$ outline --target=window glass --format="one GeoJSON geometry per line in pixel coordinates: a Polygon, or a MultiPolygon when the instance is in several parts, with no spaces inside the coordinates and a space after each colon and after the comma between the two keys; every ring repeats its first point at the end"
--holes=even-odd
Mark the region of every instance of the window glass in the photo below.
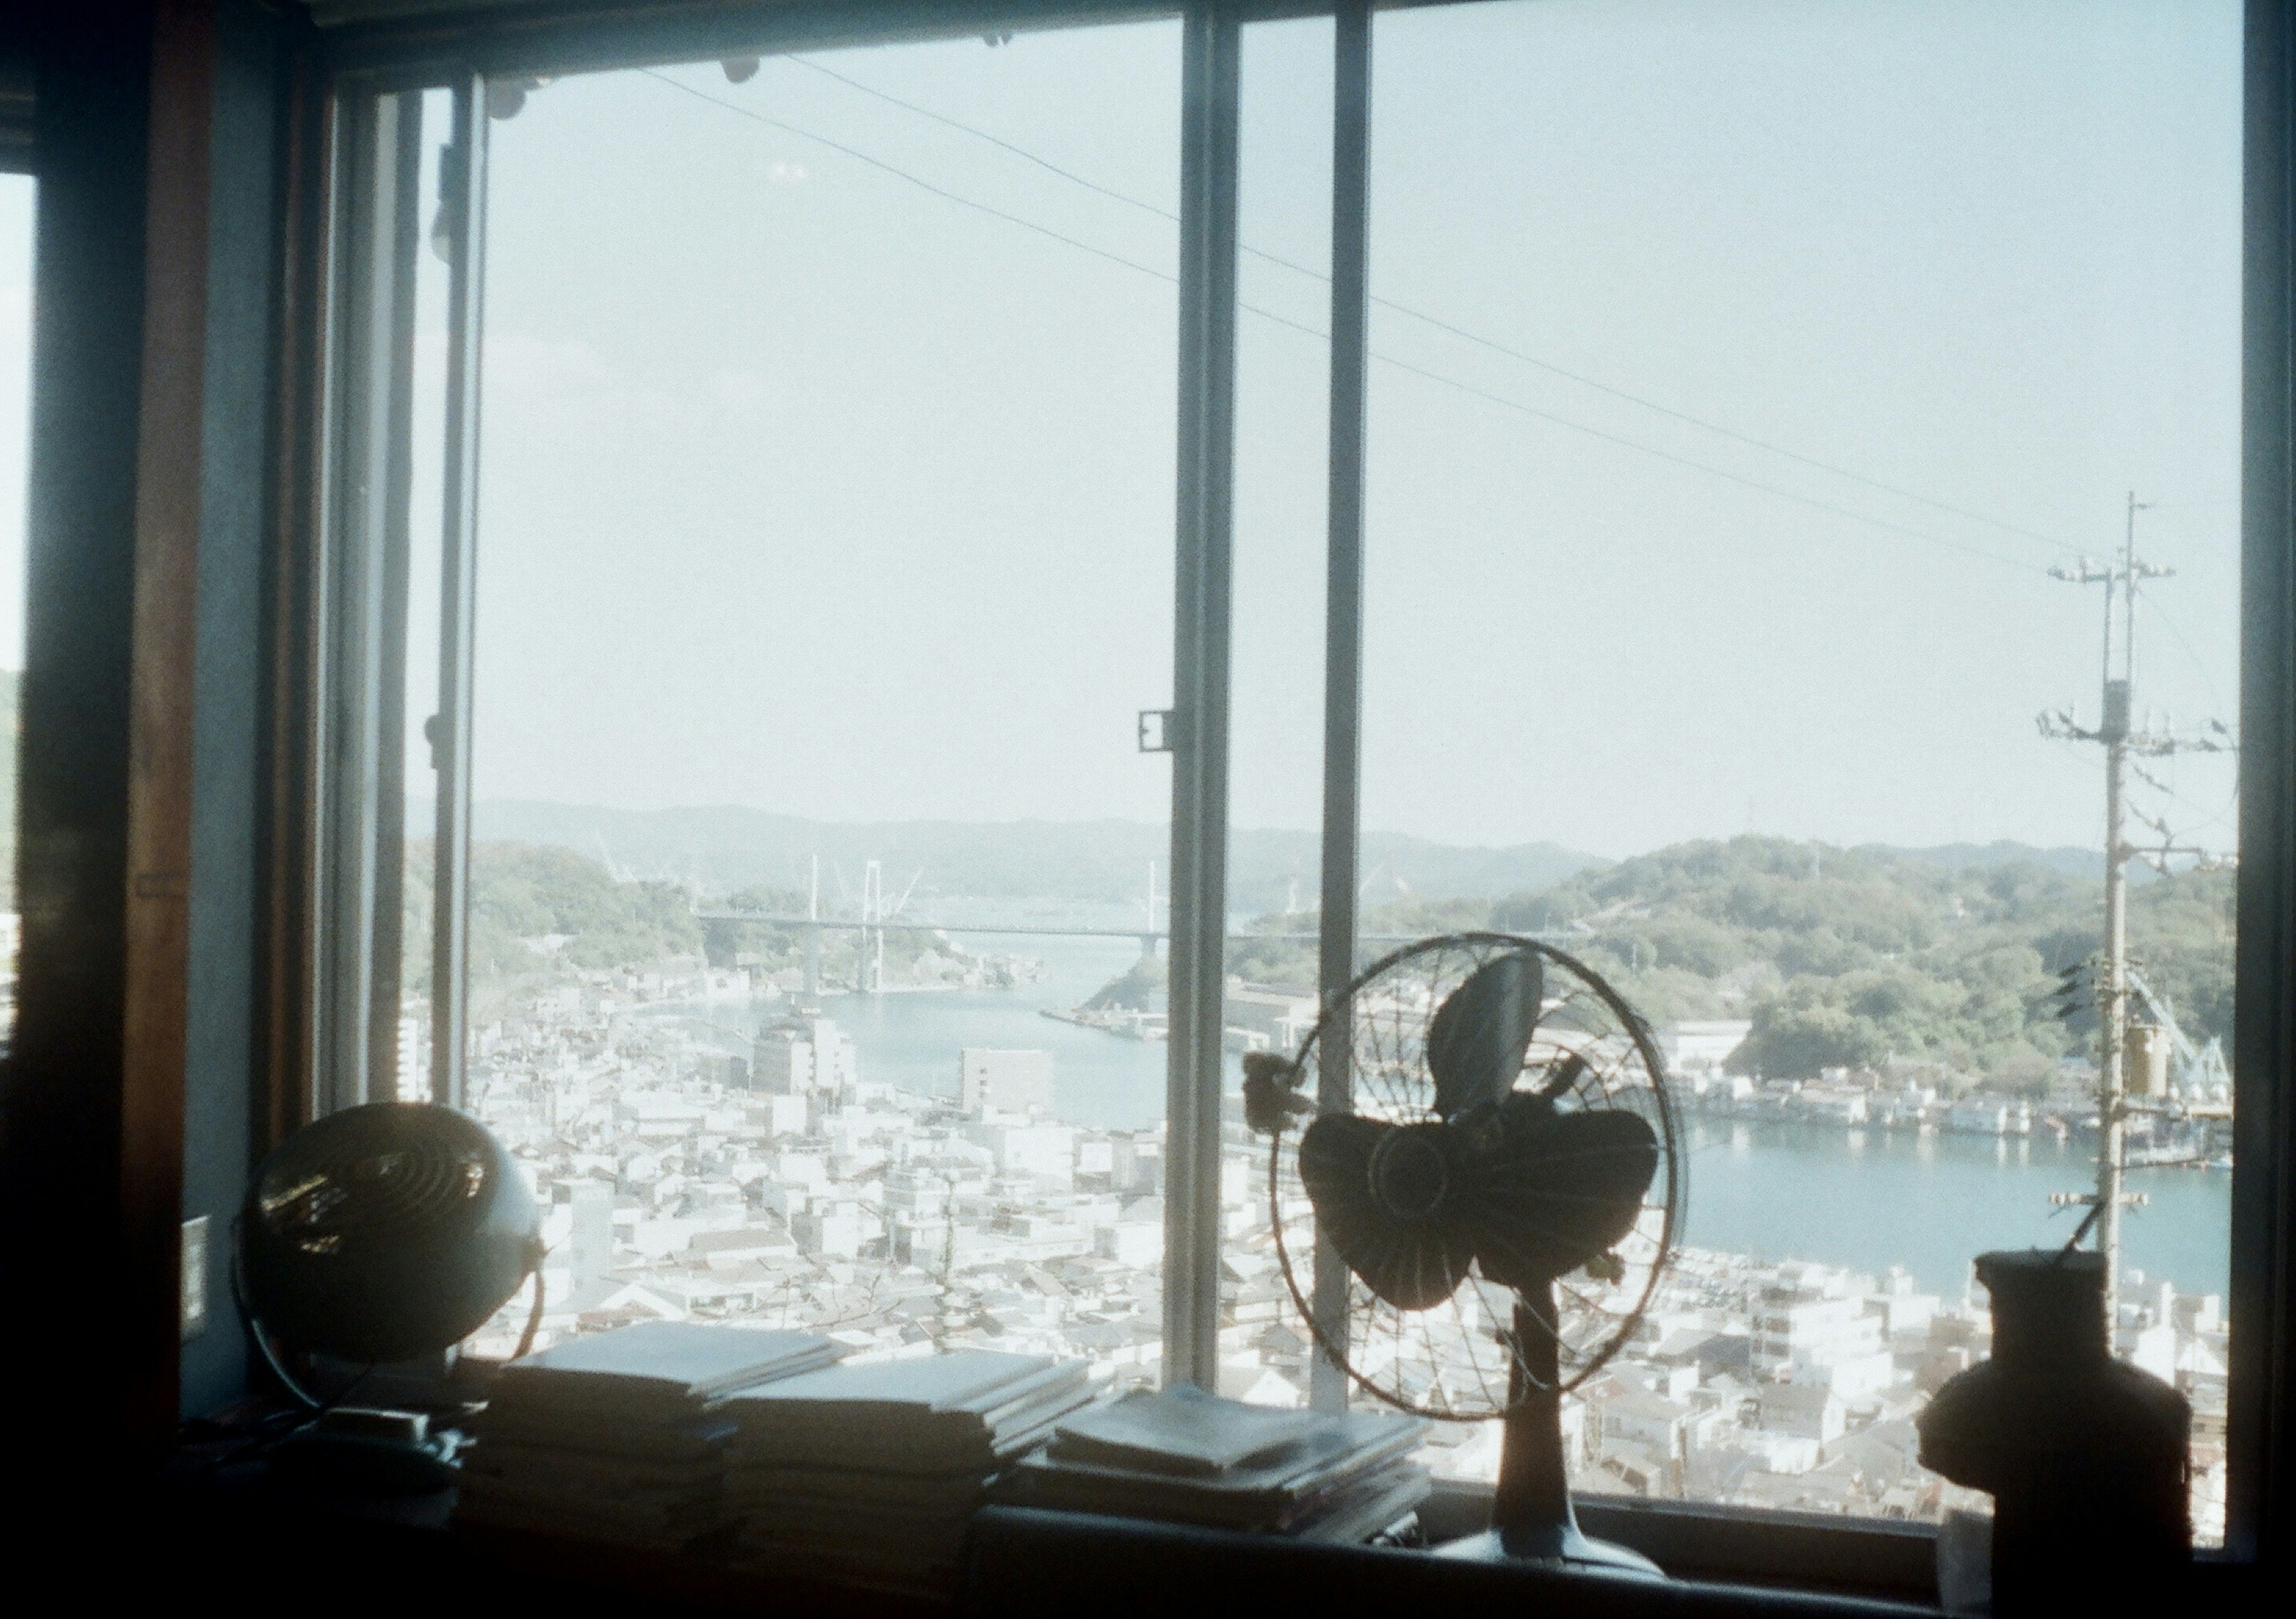
{"type": "Polygon", "coordinates": [[[439,633],[447,387],[449,281],[447,222],[441,214],[440,177],[453,134],[453,95],[433,88],[420,95],[422,138],[416,216],[420,230],[414,275],[409,496],[411,537],[406,561],[404,694],[399,736],[406,789],[402,838],[398,1015],[387,1053],[377,1053],[377,1063],[389,1064],[400,1099],[426,1101],[433,1096],[431,1031],[437,778],[428,726],[440,702],[439,633]]]}
{"type": "Polygon", "coordinates": [[[20,678],[24,664],[25,533],[30,394],[34,183],[29,177],[0,174],[0,1056],[4,1056],[15,1026],[17,953],[21,925],[17,895],[17,809],[20,678]]]}
{"type": "MultiPolygon", "coordinates": [[[[1886,7],[1556,0],[1381,12],[1376,31],[1362,932],[1486,925],[1540,933],[1603,974],[1653,1023],[1676,1074],[1689,1192],[1675,1273],[1619,1357],[1570,1401],[1572,1475],[1584,1491],[1930,1519],[1956,1498],[1915,1466],[1914,1419],[1938,1382],[1983,1352],[1988,1319],[1969,1263],[1982,1250],[2065,1243],[2095,1181],[2106,749],[2061,732],[2099,729],[2102,587],[2052,576],[2122,568],[2130,521],[2144,578],[2137,601],[2126,818],[2128,886],[2132,1087],[2117,1345],[2194,1401],[2194,1516],[2204,1539],[2221,1534],[2233,938],[2233,704],[2237,697],[2241,8],[1944,4],[1886,7]]],[[[1447,1432],[1443,1471],[1488,1477],[1496,1435],[1470,1425],[1447,1432]]]]}
{"type": "Polygon", "coordinates": [[[1310,1390],[1309,1342],[1293,1315],[1269,1220],[1265,1142],[1245,1128],[1237,1091],[1245,1052],[1296,1050],[1316,1017],[1323,793],[1324,591],[1328,461],[1332,25],[1329,18],[1255,24],[1242,30],[1239,119],[1239,239],[1226,971],[1219,1393],[1263,1403],[1301,1404],[1310,1390]]]}
{"type": "MultiPolygon", "coordinates": [[[[602,74],[497,93],[491,164],[476,673],[471,1100],[530,1169],[548,1208],[545,1332],[553,1337],[655,1316],[829,1328],[865,1356],[967,1344],[1084,1355],[1123,1382],[1158,1376],[1165,1057],[1160,989],[1170,775],[1136,739],[1137,712],[1170,701],[1179,29],[1168,23],[602,74]]],[[[500,1353],[521,1325],[513,1305],[477,1347],[500,1353]]]]}

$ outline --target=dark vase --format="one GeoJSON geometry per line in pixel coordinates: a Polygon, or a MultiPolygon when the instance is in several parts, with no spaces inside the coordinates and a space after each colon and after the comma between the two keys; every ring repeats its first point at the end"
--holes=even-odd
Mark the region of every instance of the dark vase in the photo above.
{"type": "Polygon", "coordinates": [[[1919,1418],[1921,1463],[1949,1481],[1993,1494],[1992,1612],[2005,1616],[2062,1611],[2077,1599],[2107,1603],[2106,1612],[2169,1588],[2191,1553],[2188,1478],[2190,1403],[2169,1385],[2111,1355],[2103,1306],[2103,1258],[2095,1253],[2037,1250],[1988,1253],[1976,1261],[1976,1275],[1990,1294],[1994,1331],[1991,1358],[1949,1380],[1919,1418]]]}

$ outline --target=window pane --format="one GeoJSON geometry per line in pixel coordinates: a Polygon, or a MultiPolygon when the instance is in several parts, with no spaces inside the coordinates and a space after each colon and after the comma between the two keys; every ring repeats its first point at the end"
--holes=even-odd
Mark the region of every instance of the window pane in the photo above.
{"type": "MultiPolygon", "coordinates": [[[[1382,12],[1376,76],[1363,932],[1423,932],[1477,920],[1546,933],[1605,975],[1657,1025],[1680,1085],[1690,1196],[1675,1277],[1622,1355],[1573,1397],[1572,1462],[1581,1489],[1870,1515],[1934,1517],[1956,1497],[1915,1467],[1913,1419],[1939,1380],[1982,1350],[1987,1317],[1968,1266],[1980,1250],[2064,1243],[2095,1179],[2098,1021],[2088,986],[2104,917],[2103,747],[2035,734],[2045,711],[2098,727],[2101,590],[2050,573],[2120,566],[2132,489],[2136,557],[2175,574],[2144,580],[2136,614],[2134,722],[2148,738],[2128,768],[2130,844],[2172,848],[2165,875],[2136,861],[2128,903],[2133,1020],[2166,1064],[2131,1127],[2119,1346],[2194,1397],[2198,1526],[2220,1534],[2232,944],[2233,763],[2220,747],[2236,695],[2241,19],[2238,6],[1560,4],[1382,12]],[[2066,968],[2080,990],[2069,1020],[2051,997],[2066,968]],[[1405,838],[1448,847],[1440,875],[1405,838]]],[[[1488,1473],[1495,1442],[1459,1430],[1454,1469],[1488,1473]]]]}
{"type": "Polygon", "coordinates": [[[21,930],[17,892],[17,805],[20,680],[24,661],[25,531],[30,391],[34,184],[29,177],[0,174],[0,1057],[12,1040],[15,1019],[17,952],[21,930]]]}
{"type": "Polygon", "coordinates": [[[376,1061],[390,1064],[400,1099],[429,1100],[432,1094],[431,1008],[437,771],[426,727],[440,707],[439,641],[449,284],[439,181],[453,134],[453,94],[433,88],[421,94],[423,137],[416,215],[422,235],[415,259],[409,509],[412,537],[407,554],[402,744],[406,794],[399,913],[401,932],[399,1004],[395,1041],[376,1061]]]}
{"type": "MultiPolygon", "coordinates": [[[[1179,29],[1162,24],[576,78],[534,89],[493,135],[477,655],[471,1069],[474,1105],[532,1166],[549,1204],[551,1334],[660,1313],[836,1329],[866,1355],[971,1343],[1088,1355],[1116,1379],[1153,1379],[1159,1366],[1164,1048],[1158,948],[1170,787],[1167,761],[1138,752],[1136,713],[1170,701],[1179,29]]],[[[510,1313],[481,1347],[508,1347],[510,1313]]]]}
{"type": "Polygon", "coordinates": [[[1226,1034],[1227,1075],[1219,1393],[1263,1403],[1300,1404],[1310,1392],[1309,1339],[1296,1319],[1269,1216],[1266,1140],[1245,1129],[1237,1092],[1244,1052],[1295,1050],[1313,1021],[1317,1002],[1317,904],[1320,892],[1328,406],[1330,286],[1332,26],[1327,18],[1251,25],[1243,30],[1241,68],[1237,379],[1226,1034]]]}

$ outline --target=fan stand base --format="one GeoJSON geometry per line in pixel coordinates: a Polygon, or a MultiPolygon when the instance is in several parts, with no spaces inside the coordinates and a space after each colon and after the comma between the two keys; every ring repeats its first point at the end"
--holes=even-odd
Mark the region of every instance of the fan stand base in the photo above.
{"type": "Polygon", "coordinates": [[[1574,1571],[1651,1579],[1665,1578],[1658,1565],[1635,1551],[1584,1535],[1575,1521],[1562,1442],[1552,1283],[1520,1295],[1513,1318],[1514,1360],[1511,1374],[1511,1406],[1504,1419],[1501,1465],[1493,1500],[1492,1529],[1438,1549],[1438,1555],[1478,1562],[1531,1562],[1574,1571]]]}
{"type": "Polygon", "coordinates": [[[1648,1579],[1664,1579],[1663,1571],[1650,1559],[1626,1548],[1585,1535],[1573,1523],[1521,1527],[1511,1530],[1494,1529],[1436,1548],[1435,1556],[1459,1560],[1485,1563],[1536,1563],[1582,1573],[1648,1579]]]}

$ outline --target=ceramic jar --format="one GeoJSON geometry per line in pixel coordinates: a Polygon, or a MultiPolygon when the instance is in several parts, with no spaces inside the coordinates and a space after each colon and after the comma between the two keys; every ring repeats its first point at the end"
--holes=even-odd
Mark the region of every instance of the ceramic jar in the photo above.
{"type": "Polygon", "coordinates": [[[2148,1592],[2165,1591],[2190,1555],[2188,1477],[2190,1402],[2155,1376],[2112,1358],[2103,1313],[2103,1257],[2094,1253],[2034,1250],[1988,1253],[1976,1260],[1976,1277],[1990,1294],[1994,1330],[1991,1357],[1945,1383],[1919,1419],[1921,1463],[1950,1481],[1993,1494],[1992,1612],[2005,1617],[2066,1610],[2069,1600],[2103,1598],[2117,1607],[2148,1592]]]}

